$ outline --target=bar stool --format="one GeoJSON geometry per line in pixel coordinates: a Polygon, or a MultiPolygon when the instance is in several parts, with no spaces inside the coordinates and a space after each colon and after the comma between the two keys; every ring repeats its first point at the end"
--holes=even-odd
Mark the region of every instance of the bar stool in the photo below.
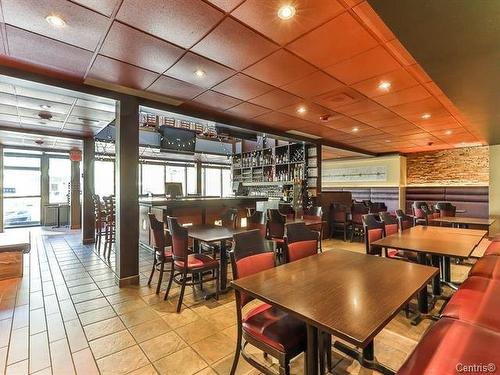
{"type": "Polygon", "coordinates": [[[322,252],[323,227],[323,212],[321,206],[314,206],[307,209],[303,215],[303,219],[308,220],[319,220],[320,222],[319,224],[309,225],[308,229],[315,231],[319,234],[319,238],[318,247],[320,252],[322,252]]]}
{"type": "Polygon", "coordinates": [[[107,259],[109,260],[110,258],[112,246],[115,242],[115,234],[116,230],[115,223],[116,214],[115,197],[113,196],[102,197],[104,202],[105,222],[105,229],[104,233],[105,241],[104,247],[103,256],[106,257],[106,250],[108,250],[107,259]]]}
{"type": "Polygon", "coordinates": [[[274,242],[277,256],[280,261],[284,261],[284,236],[285,232],[286,216],[280,213],[279,209],[267,209],[267,238],[274,242]]]}
{"type": "Polygon", "coordinates": [[[105,221],[105,211],[102,202],[98,194],[92,194],[93,204],[94,202],[95,225],[95,247],[100,255],[101,238],[104,237],[105,221]]]}

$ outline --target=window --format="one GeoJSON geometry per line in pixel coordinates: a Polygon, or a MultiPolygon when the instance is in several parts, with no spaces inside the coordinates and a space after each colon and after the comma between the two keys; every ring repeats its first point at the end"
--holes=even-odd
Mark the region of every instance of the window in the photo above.
{"type": "Polygon", "coordinates": [[[49,204],[60,203],[65,203],[69,202],[69,188],[71,180],[71,163],[69,159],[55,158],[49,158],[49,204]]]}
{"type": "Polygon", "coordinates": [[[198,194],[197,187],[197,171],[196,167],[188,167],[186,168],[187,172],[187,189],[186,194],[198,194]]]}
{"type": "Polygon", "coordinates": [[[221,169],[217,168],[203,168],[204,194],[206,196],[213,196],[220,197],[222,193],[221,182],[221,169]]]}
{"type": "Polygon", "coordinates": [[[178,182],[182,183],[182,187],[183,195],[186,195],[186,167],[180,166],[173,166],[167,165],[166,167],[165,182],[178,182]]]}
{"type": "Polygon", "coordinates": [[[154,194],[165,195],[164,165],[148,164],[142,164],[142,183],[141,192],[143,195],[154,194]]]}
{"type": "Polygon", "coordinates": [[[114,183],[114,161],[95,161],[94,170],[95,179],[94,183],[95,187],[94,189],[95,193],[101,197],[115,194],[114,183]]]}
{"type": "Polygon", "coordinates": [[[227,197],[232,195],[231,170],[229,169],[222,169],[222,195],[223,197],[227,197]]]}

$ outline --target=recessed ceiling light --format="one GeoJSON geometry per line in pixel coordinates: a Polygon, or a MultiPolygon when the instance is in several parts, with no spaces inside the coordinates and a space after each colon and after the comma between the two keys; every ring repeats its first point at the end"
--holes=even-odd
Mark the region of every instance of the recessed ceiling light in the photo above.
{"type": "Polygon", "coordinates": [[[193,73],[199,78],[203,78],[206,74],[206,72],[200,69],[198,69],[193,73]]]}
{"type": "Polygon", "coordinates": [[[425,114],[422,114],[421,118],[424,119],[430,119],[432,117],[431,114],[427,113],[423,113],[425,114]]]}
{"type": "Polygon", "coordinates": [[[57,28],[61,28],[66,26],[66,22],[60,16],[56,15],[48,15],[45,19],[50,25],[57,28]]]}
{"type": "Polygon", "coordinates": [[[277,14],[280,19],[285,20],[291,19],[295,14],[296,10],[295,7],[289,4],[288,4],[280,7],[277,14]]]}
{"type": "Polygon", "coordinates": [[[44,105],[40,105],[40,109],[41,108],[45,110],[47,110],[51,108],[51,107],[52,106],[48,105],[42,104],[44,105]]]}
{"type": "Polygon", "coordinates": [[[386,143],[390,143],[392,141],[390,140],[385,140],[386,143]]]}
{"type": "Polygon", "coordinates": [[[391,85],[391,83],[387,81],[383,81],[379,83],[378,88],[382,90],[385,90],[386,91],[390,89],[391,85]]]}
{"type": "Polygon", "coordinates": [[[306,112],[307,111],[305,107],[304,106],[300,106],[299,108],[298,106],[297,112],[300,114],[302,114],[306,112]]]}
{"type": "Polygon", "coordinates": [[[359,128],[357,127],[355,127],[351,130],[354,132],[358,132],[359,130],[359,128]]]}
{"type": "Polygon", "coordinates": [[[444,133],[447,135],[451,135],[452,134],[452,130],[448,130],[444,133]]]}

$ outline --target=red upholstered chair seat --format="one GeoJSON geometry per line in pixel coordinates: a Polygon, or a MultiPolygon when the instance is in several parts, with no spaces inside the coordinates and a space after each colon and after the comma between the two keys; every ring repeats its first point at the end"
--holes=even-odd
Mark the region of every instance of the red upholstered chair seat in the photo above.
{"type": "MultiPolygon", "coordinates": [[[[187,258],[187,268],[190,270],[205,268],[214,268],[218,267],[218,261],[207,255],[203,254],[189,254],[187,258]]],[[[180,260],[177,260],[174,262],[177,267],[184,268],[184,261],[180,260]]]]}
{"type": "Polygon", "coordinates": [[[398,233],[398,224],[396,223],[394,224],[385,224],[385,230],[386,236],[387,236],[398,233]]]}
{"type": "Polygon", "coordinates": [[[469,277],[475,276],[487,278],[491,279],[500,280],[500,257],[495,255],[487,255],[489,256],[484,256],[477,261],[474,265],[469,272],[469,277]]]}
{"type": "Polygon", "coordinates": [[[163,252],[163,256],[166,258],[171,258],[172,256],[172,251],[170,245],[169,247],[165,247],[163,252]]]}
{"type": "Polygon", "coordinates": [[[487,248],[484,254],[485,255],[499,255],[500,257],[500,240],[493,240],[487,248]]]}
{"type": "Polygon", "coordinates": [[[317,254],[317,240],[308,240],[304,241],[296,242],[288,244],[288,261],[290,262],[310,256],[317,254]]]}
{"type": "Polygon", "coordinates": [[[479,277],[468,277],[465,281],[455,293],[450,300],[443,311],[441,316],[457,319],[500,332],[500,281],[479,277]]]}
{"type": "Polygon", "coordinates": [[[305,343],[306,337],[306,328],[305,323],[270,305],[263,303],[250,311],[243,319],[242,323],[242,327],[245,333],[266,344],[282,352],[286,352],[294,350],[297,346],[301,346],[305,343]]]}
{"type": "Polygon", "coordinates": [[[488,364],[498,358],[498,349],[500,345],[500,333],[454,319],[442,318],[435,323],[422,339],[398,372],[398,375],[457,375],[457,364],[488,364]]]}

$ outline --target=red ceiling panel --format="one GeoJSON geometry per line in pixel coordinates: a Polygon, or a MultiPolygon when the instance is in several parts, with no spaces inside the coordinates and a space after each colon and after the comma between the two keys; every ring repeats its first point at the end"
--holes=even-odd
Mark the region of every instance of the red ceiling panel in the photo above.
{"type": "Polygon", "coordinates": [[[212,89],[218,92],[243,100],[248,100],[263,94],[273,89],[273,87],[267,84],[247,76],[239,73],[216,86],[212,89]]]}
{"type": "Polygon", "coordinates": [[[428,113],[432,115],[437,112],[441,112],[444,110],[441,104],[435,99],[431,97],[427,99],[422,100],[403,104],[392,107],[393,111],[410,121],[416,121],[423,120],[421,115],[428,113]]]}
{"type": "Polygon", "coordinates": [[[223,13],[211,6],[200,0],[183,0],[181,5],[178,0],[124,0],[117,15],[117,19],[144,31],[180,46],[185,47],[190,47],[199,40],[222,19],[223,13]]]}
{"type": "Polygon", "coordinates": [[[413,102],[425,99],[431,97],[430,93],[421,85],[412,87],[396,92],[392,92],[372,99],[373,100],[387,107],[395,106],[406,103],[413,102]]]}
{"type": "Polygon", "coordinates": [[[305,102],[301,102],[296,104],[285,107],[279,110],[280,112],[285,113],[298,118],[317,123],[321,123],[322,121],[320,118],[324,116],[330,116],[331,118],[336,117],[337,113],[319,105],[312,103],[305,102]],[[302,113],[298,112],[299,107],[303,107],[306,111],[302,113]]]}
{"type": "Polygon", "coordinates": [[[160,94],[173,98],[183,100],[189,100],[197,96],[205,90],[198,86],[193,85],[170,77],[162,76],[152,84],[147,90],[155,93],[160,94]]]}
{"type": "Polygon", "coordinates": [[[264,2],[261,0],[247,0],[232,13],[233,16],[246,24],[280,44],[283,45],[295,39],[303,34],[340,14],[345,9],[335,0],[296,0],[292,3],[296,10],[295,16],[288,20],[283,20],[279,18],[277,14],[280,7],[284,5],[283,0],[268,0],[264,2]]]}
{"type": "Polygon", "coordinates": [[[78,5],[62,0],[40,0],[36,1],[28,0],[2,0],[2,7],[5,23],[42,35],[93,51],[106,30],[108,22],[108,18],[78,5]],[[60,28],[50,27],[45,19],[48,15],[56,14],[65,20],[67,26],[60,28]]]}
{"type": "Polygon", "coordinates": [[[208,35],[192,48],[193,51],[207,57],[219,62],[234,69],[241,70],[275,51],[279,47],[238,22],[230,18],[227,18],[208,35]]]}
{"type": "Polygon", "coordinates": [[[398,39],[394,39],[384,44],[388,49],[398,60],[403,66],[407,66],[411,65],[416,64],[416,62],[414,58],[399,41],[398,39]]]}
{"type": "Polygon", "coordinates": [[[305,128],[312,129],[316,126],[314,124],[306,120],[298,118],[293,119],[278,125],[283,129],[286,130],[295,130],[302,129],[303,132],[305,128]]]}
{"type": "Polygon", "coordinates": [[[314,96],[323,94],[330,91],[344,86],[342,83],[321,71],[317,71],[307,76],[292,82],[282,87],[283,89],[301,97],[305,98],[309,98],[314,96]]]}
{"type": "MultiPolygon", "coordinates": [[[[402,123],[407,121],[403,119],[387,109],[381,108],[376,110],[353,115],[354,118],[360,121],[370,124],[370,125],[375,124],[385,124],[393,122],[402,123]]],[[[375,127],[380,127],[379,125],[375,127]]]]}
{"type": "Polygon", "coordinates": [[[377,46],[377,42],[349,13],[345,12],[322,26],[310,32],[287,46],[287,48],[320,68],[324,68],[346,59],[377,46]]]}
{"type": "Polygon", "coordinates": [[[356,120],[345,116],[340,115],[335,118],[334,119],[323,124],[323,126],[327,127],[331,129],[341,130],[345,131],[346,129],[351,130],[356,127],[362,126],[363,124],[356,120]]]}
{"type": "Polygon", "coordinates": [[[114,22],[101,48],[100,53],[107,56],[147,69],[155,72],[162,73],[176,61],[182,54],[184,50],[169,43],[117,22],[114,22]]]}
{"type": "Polygon", "coordinates": [[[281,49],[246,69],[244,73],[268,83],[279,87],[304,77],[315,71],[315,68],[311,65],[298,58],[286,50],[281,49]]]}
{"type": "Polygon", "coordinates": [[[234,9],[237,5],[241,4],[241,3],[246,0],[206,0],[209,2],[213,4],[219,8],[227,12],[229,12],[234,9]]]}
{"type": "Polygon", "coordinates": [[[270,109],[266,108],[247,102],[244,102],[240,104],[227,110],[226,112],[242,118],[253,118],[263,114],[271,111],[270,109]]]}
{"type": "Polygon", "coordinates": [[[345,105],[337,108],[336,110],[339,112],[349,116],[373,111],[378,110],[384,108],[369,99],[365,99],[354,103],[345,105]]]}
{"type": "Polygon", "coordinates": [[[274,111],[255,117],[254,119],[258,121],[267,125],[276,125],[294,120],[294,118],[285,114],[278,112],[274,111]]]}
{"type": "Polygon", "coordinates": [[[180,60],[167,71],[166,74],[173,77],[195,85],[207,88],[214,86],[222,81],[235,74],[234,71],[217,63],[195,54],[189,52],[180,59],[180,60]],[[194,73],[199,70],[203,72],[205,75],[201,77],[194,73]]]}
{"type": "Polygon", "coordinates": [[[86,50],[79,48],[16,28],[10,26],[6,26],[6,32],[9,44],[10,55],[15,58],[33,63],[75,76],[83,78],[87,67],[92,59],[92,53],[86,50]],[[54,58],[54,56],[64,56],[64,58],[54,58]]]}
{"type": "Polygon", "coordinates": [[[368,3],[369,2],[365,1],[360,4],[352,8],[355,13],[368,28],[377,35],[377,36],[381,41],[386,42],[391,40],[395,38],[395,36],[378,15],[368,3]]]}
{"type": "Polygon", "coordinates": [[[119,85],[141,90],[146,89],[158,76],[158,74],[112,59],[99,55],[94,62],[88,76],[95,79],[119,85]]]}
{"type": "Polygon", "coordinates": [[[363,96],[356,91],[345,86],[343,86],[329,92],[314,98],[313,97],[313,101],[325,107],[330,109],[335,110],[340,107],[357,102],[358,101],[363,100],[363,96]]]}
{"type": "Polygon", "coordinates": [[[280,89],[276,89],[253,99],[250,102],[270,108],[276,110],[288,106],[292,105],[297,104],[303,100],[301,98],[280,89]]]}
{"type": "Polygon", "coordinates": [[[338,79],[347,84],[351,84],[375,77],[381,74],[389,72],[401,68],[401,65],[384,49],[379,46],[375,48],[357,55],[347,60],[326,68],[325,69],[326,72],[331,74],[338,79]]]}
{"type": "Polygon", "coordinates": [[[371,98],[376,97],[390,93],[395,93],[401,90],[415,86],[419,83],[404,69],[397,69],[397,70],[379,75],[379,76],[362,81],[352,85],[351,87],[371,98]],[[379,84],[383,82],[387,82],[391,84],[390,88],[387,90],[379,88],[379,84]]]}
{"type": "Polygon", "coordinates": [[[217,109],[224,110],[235,106],[241,103],[240,99],[233,98],[229,96],[212,91],[207,91],[193,99],[193,102],[199,104],[209,107],[217,109]]]}
{"type": "Polygon", "coordinates": [[[431,82],[432,80],[430,76],[425,72],[419,64],[413,64],[415,65],[410,65],[405,68],[420,82],[423,83],[431,82]]]}
{"type": "Polygon", "coordinates": [[[86,7],[110,17],[119,0],[74,0],[72,1],[86,7]]]}
{"type": "Polygon", "coordinates": [[[353,7],[358,4],[364,1],[365,0],[343,0],[347,7],[353,7]]]}

